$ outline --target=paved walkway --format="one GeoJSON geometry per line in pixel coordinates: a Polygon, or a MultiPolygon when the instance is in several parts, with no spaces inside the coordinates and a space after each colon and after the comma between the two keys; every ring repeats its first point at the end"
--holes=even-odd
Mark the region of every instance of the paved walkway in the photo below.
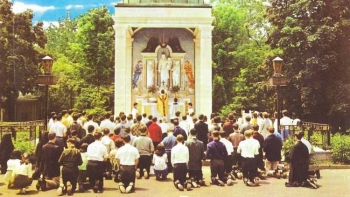
{"type": "MultiPolygon", "coordinates": [[[[287,188],[283,185],[286,179],[267,178],[267,180],[262,180],[260,186],[256,187],[248,187],[243,184],[242,180],[236,180],[234,185],[221,187],[213,185],[205,187],[196,188],[191,191],[179,191],[174,188],[172,182],[172,175],[171,173],[167,181],[160,182],[156,181],[154,175],[151,174],[150,180],[141,179],[136,181],[136,189],[134,193],[126,194],[121,194],[117,189],[117,184],[111,180],[105,181],[105,188],[104,192],[95,194],[90,190],[83,193],[75,193],[74,196],[79,197],[92,197],[99,196],[107,197],[111,196],[146,197],[204,197],[208,196],[213,197],[236,196],[255,197],[279,197],[288,196],[301,197],[305,196],[310,197],[330,197],[334,196],[338,197],[349,196],[350,176],[350,170],[321,170],[321,179],[318,179],[318,184],[322,186],[318,189],[300,188],[287,188]]],[[[35,188],[36,181],[34,181],[32,185],[27,190],[27,194],[21,196],[34,196],[39,197],[56,196],[56,190],[41,192],[43,191],[38,192],[35,188]]],[[[4,183],[4,175],[0,175],[0,195],[7,196],[19,196],[19,190],[9,190],[4,183]]],[[[210,173],[209,167],[203,167],[204,176],[207,182],[209,181],[210,173]]]]}

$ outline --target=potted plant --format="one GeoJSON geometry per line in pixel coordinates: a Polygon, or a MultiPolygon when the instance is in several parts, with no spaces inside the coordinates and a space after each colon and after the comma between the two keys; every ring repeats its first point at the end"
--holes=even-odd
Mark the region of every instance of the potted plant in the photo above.
{"type": "Polygon", "coordinates": [[[180,87],[176,85],[177,86],[173,86],[170,91],[173,93],[174,93],[176,99],[178,96],[178,92],[180,91],[180,87]]]}
{"type": "Polygon", "coordinates": [[[159,87],[154,85],[149,86],[147,87],[148,91],[148,93],[156,93],[159,89],[159,87]]]}

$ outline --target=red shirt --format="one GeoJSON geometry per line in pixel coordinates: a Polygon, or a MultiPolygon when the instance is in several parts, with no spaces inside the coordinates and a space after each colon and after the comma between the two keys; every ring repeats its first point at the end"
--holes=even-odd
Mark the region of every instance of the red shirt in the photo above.
{"type": "Polygon", "coordinates": [[[109,138],[111,139],[115,142],[119,139],[124,140],[120,137],[122,136],[116,135],[115,134],[109,138]]]}
{"type": "Polygon", "coordinates": [[[161,128],[157,123],[153,122],[149,125],[148,129],[149,135],[149,136],[152,140],[154,142],[161,142],[162,140],[162,132],[161,128]]]}

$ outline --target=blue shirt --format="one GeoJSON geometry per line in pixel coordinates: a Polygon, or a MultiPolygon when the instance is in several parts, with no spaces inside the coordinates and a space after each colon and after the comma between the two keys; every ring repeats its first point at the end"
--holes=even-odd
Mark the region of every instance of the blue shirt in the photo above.
{"type": "Polygon", "coordinates": [[[162,144],[164,144],[165,150],[167,151],[171,151],[171,150],[176,144],[176,137],[173,135],[169,135],[163,139],[162,144]]]}
{"type": "Polygon", "coordinates": [[[224,160],[224,158],[228,156],[227,150],[224,144],[218,140],[215,140],[207,144],[207,159],[215,159],[224,160]]]}

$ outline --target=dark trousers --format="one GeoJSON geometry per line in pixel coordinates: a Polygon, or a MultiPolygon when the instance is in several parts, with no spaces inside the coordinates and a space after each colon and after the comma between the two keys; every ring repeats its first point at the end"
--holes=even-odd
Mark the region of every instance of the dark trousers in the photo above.
{"type": "Polygon", "coordinates": [[[143,169],[147,169],[146,170],[149,175],[150,171],[150,167],[152,163],[152,155],[140,155],[138,166],[137,166],[140,170],[140,176],[142,177],[144,174],[143,169]]]}
{"type": "Polygon", "coordinates": [[[224,161],[219,159],[211,159],[210,163],[211,177],[216,179],[217,175],[220,180],[224,180],[224,170],[225,172],[224,165],[224,161]]]}
{"type": "Polygon", "coordinates": [[[225,173],[230,173],[232,171],[233,159],[233,155],[228,155],[224,160],[224,165],[225,173]]]}
{"type": "Polygon", "coordinates": [[[89,179],[90,184],[91,188],[92,186],[93,188],[98,180],[98,190],[100,190],[100,192],[103,188],[103,174],[105,170],[105,165],[103,161],[99,161],[89,160],[87,164],[87,171],[89,179]]]}
{"type": "Polygon", "coordinates": [[[187,167],[186,163],[176,163],[174,164],[173,173],[173,178],[174,182],[178,181],[182,184],[185,184],[186,181],[187,167]]]}
{"type": "Polygon", "coordinates": [[[199,170],[188,170],[189,177],[195,181],[196,182],[197,182],[203,179],[203,174],[201,169],[199,170]]]}
{"type": "Polygon", "coordinates": [[[253,182],[254,178],[258,176],[257,170],[256,159],[254,158],[244,158],[243,156],[242,160],[242,164],[243,178],[246,178],[253,182]]]}
{"type": "Polygon", "coordinates": [[[168,170],[168,174],[169,173],[173,171],[173,167],[171,163],[171,149],[170,151],[166,151],[167,156],[168,160],[167,165],[168,169],[167,167],[168,170]]]}
{"type": "Polygon", "coordinates": [[[62,169],[62,178],[63,184],[67,189],[67,183],[69,180],[70,184],[71,182],[72,188],[73,193],[76,189],[78,177],[78,173],[79,171],[78,167],[73,168],[67,167],[64,166],[62,169]]]}
{"type": "Polygon", "coordinates": [[[120,175],[121,181],[124,185],[126,188],[131,182],[133,182],[135,187],[135,175],[136,170],[134,165],[121,165],[120,168],[120,175]]]}
{"type": "Polygon", "coordinates": [[[259,155],[257,155],[255,156],[256,160],[257,169],[258,168],[262,170],[265,170],[265,167],[263,159],[263,153],[259,151],[259,155]]]}
{"type": "Polygon", "coordinates": [[[154,147],[155,151],[157,147],[160,142],[154,142],[153,140],[152,144],[153,142],[154,147]]]}
{"type": "Polygon", "coordinates": [[[242,166],[242,158],[240,154],[238,153],[237,152],[237,148],[234,148],[234,152],[232,154],[232,165],[238,166],[240,169],[242,166]]]}

